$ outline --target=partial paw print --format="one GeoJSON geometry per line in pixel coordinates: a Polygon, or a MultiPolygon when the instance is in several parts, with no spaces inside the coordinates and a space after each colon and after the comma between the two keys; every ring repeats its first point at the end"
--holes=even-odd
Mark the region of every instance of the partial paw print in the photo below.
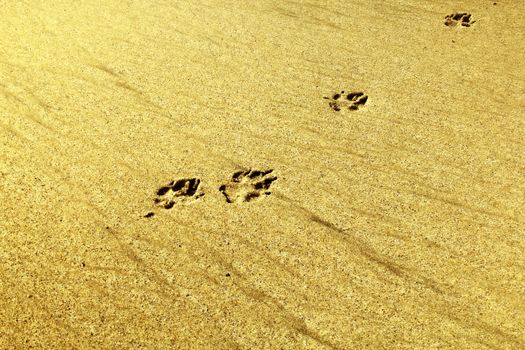
{"type": "Polygon", "coordinates": [[[365,105],[369,97],[362,92],[349,92],[341,91],[341,93],[336,93],[329,97],[322,97],[325,99],[329,100],[329,106],[335,111],[339,111],[344,108],[353,111],[358,110],[361,106],[365,105]]]}
{"type": "Polygon", "coordinates": [[[200,179],[194,178],[190,178],[188,179],[180,179],[175,181],[171,181],[168,185],[162,187],[157,190],[157,196],[154,200],[155,204],[166,209],[171,209],[176,204],[189,203],[205,195],[199,189],[200,183],[200,179]]]}
{"type": "Polygon", "coordinates": [[[270,195],[270,187],[277,177],[272,175],[273,170],[263,170],[265,171],[247,169],[249,170],[245,170],[239,171],[233,174],[231,179],[228,184],[224,184],[220,186],[219,191],[225,196],[227,203],[232,203],[249,202],[255,199],[270,195]]]}
{"type": "Polygon", "coordinates": [[[465,27],[470,27],[476,21],[472,21],[472,17],[471,14],[467,13],[456,13],[448,15],[445,18],[444,24],[447,26],[454,27],[459,25],[465,27]]]}

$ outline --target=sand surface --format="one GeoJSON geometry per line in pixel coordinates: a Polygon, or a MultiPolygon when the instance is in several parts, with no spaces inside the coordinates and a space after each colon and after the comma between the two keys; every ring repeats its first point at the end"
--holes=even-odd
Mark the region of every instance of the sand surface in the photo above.
{"type": "Polygon", "coordinates": [[[520,0],[492,1],[472,0],[230,1],[105,1],[23,0],[3,2],[0,16],[0,348],[151,349],[433,349],[525,349],[525,2],[520,0]],[[456,12],[471,13],[470,26],[445,25],[445,17],[456,12]]]}

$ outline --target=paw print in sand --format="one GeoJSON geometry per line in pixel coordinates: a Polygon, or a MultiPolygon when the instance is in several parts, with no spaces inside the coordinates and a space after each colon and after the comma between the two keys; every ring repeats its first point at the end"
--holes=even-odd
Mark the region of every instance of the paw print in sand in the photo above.
{"type": "Polygon", "coordinates": [[[459,25],[465,27],[469,27],[476,22],[471,20],[472,16],[468,13],[455,13],[453,14],[447,15],[445,18],[444,24],[447,26],[454,27],[459,25]]]}
{"type": "Polygon", "coordinates": [[[336,93],[331,96],[333,97],[325,97],[323,98],[329,100],[329,106],[335,111],[339,111],[342,109],[347,109],[353,111],[357,110],[364,105],[365,105],[369,97],[362,92],[349,92],[341,91],[341,93],[336,93]]]}
{"type": "Polygon", "coordinates": [[[278,177],[270,175],[274,170],[266,170],[262,171],[249,169],[236,172],[232,175],[232,179],[226,184],[220,186],[219,190],[225,197],[228,203],[248,202],[261,197],[272,194],[269,190],[271,185],[278,177]]]}
{"type": "Polygon", "coordinates": [[[175,204],[191,202],[205,195],[199,191],[200,180],[196,178],[191,178],[189,179],[180,179],[175,181],[171,181],[168,185],[162,187],[157,190],[157,196],[154,201],[157,206],[160,206],[166,209],[171,209],[175,204]]]}

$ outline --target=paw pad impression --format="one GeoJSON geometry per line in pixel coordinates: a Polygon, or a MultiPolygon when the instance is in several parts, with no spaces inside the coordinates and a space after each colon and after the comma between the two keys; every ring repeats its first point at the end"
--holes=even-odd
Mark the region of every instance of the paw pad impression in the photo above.
{"type": "Polygon", "coordinates": [[[361,106],[365,105],[369,97],[362,92],[348,92],[342,91],[339,93],[335,93],[330,97],[325,97],[323,98],[329,100],[329,106],[335,111],[341,111],[341,109],[347,109],[353,111],[358,110],[361,106]]]}
{"type": "Polygon", "coordinates": [[[472,21],[472,15],[468,13],[452,13],[454,14],[447,15],[445,18],[444,24],[447,26],[454,27],[459,25],[465,27],[470,27],[476,21],[472,21]]]}
{"type": "Polygon", "coordinates": [[[205,194],[199,191],[200,179],[194,178],[187,179],[180,179],[175,181],[171,181],[168,185],[162,187],[157,190],[157,196],[154,201],[157,206],[160,206],[166,209],[171,209],[175,204],[186,203],[196,200],[205,194]]]}
{"type": "Polygon", "coordinates": [[[271,195],[270,187],[277,177],[271,175],[274,170],[263,170],[265,171],[247,169],[235,172],[232,176],[232,179],[226,184],[220,186],[219,190],[225,197],[228,203],[248,202],[261,197],[271,195]]]}

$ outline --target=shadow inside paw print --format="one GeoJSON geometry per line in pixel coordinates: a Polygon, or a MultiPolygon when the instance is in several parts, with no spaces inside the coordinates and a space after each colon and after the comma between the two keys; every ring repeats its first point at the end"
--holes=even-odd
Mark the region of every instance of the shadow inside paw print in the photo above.
{"type": "Polygon", "coordinates": [[[171,181],[168,185],[162,187],[157,190],[157,196],[154,201],[156,205],[160,206],[166,209],[171,209],[175,204],[182,203],[187,203],[195,200],[205,195],[199,191],[200,180],[195,178],[191,178],[189,179],[180,179],[175,181],[171,181]]]}
{"type": "Polygon", "coordinates": [[[221,193],[225,196],[227,202],[231,203],[248,202],[260,197],[272,194],[269,190],[271,185],[278,177],[270,175],[274,170],[266,170],[262,171],[249,169],[236,172],[232,175],[232,179],[226,184],[221,185],[219,189],[221,193]]]}
{"type": "Polygon", "coordinates": [[[323,98],[329,100],[329,106],[335,111],[339,111],[344,108],[353,111],[358,110],[361,106],[365,105],[369,97],[362,92],[349,92],[341,91],[341,93],[336,93],[331,96],[333,97],[325,97],[323,98]]]}
{"type": "Polygon", "coordinates": [[[472,18],[471,14],[467,13],[456,13],[448,15],[445,18],[444,25],[452,27],[457,26],[459,25],[465,27],[469,27],[476,22],[471,20],[472,18]]]}

